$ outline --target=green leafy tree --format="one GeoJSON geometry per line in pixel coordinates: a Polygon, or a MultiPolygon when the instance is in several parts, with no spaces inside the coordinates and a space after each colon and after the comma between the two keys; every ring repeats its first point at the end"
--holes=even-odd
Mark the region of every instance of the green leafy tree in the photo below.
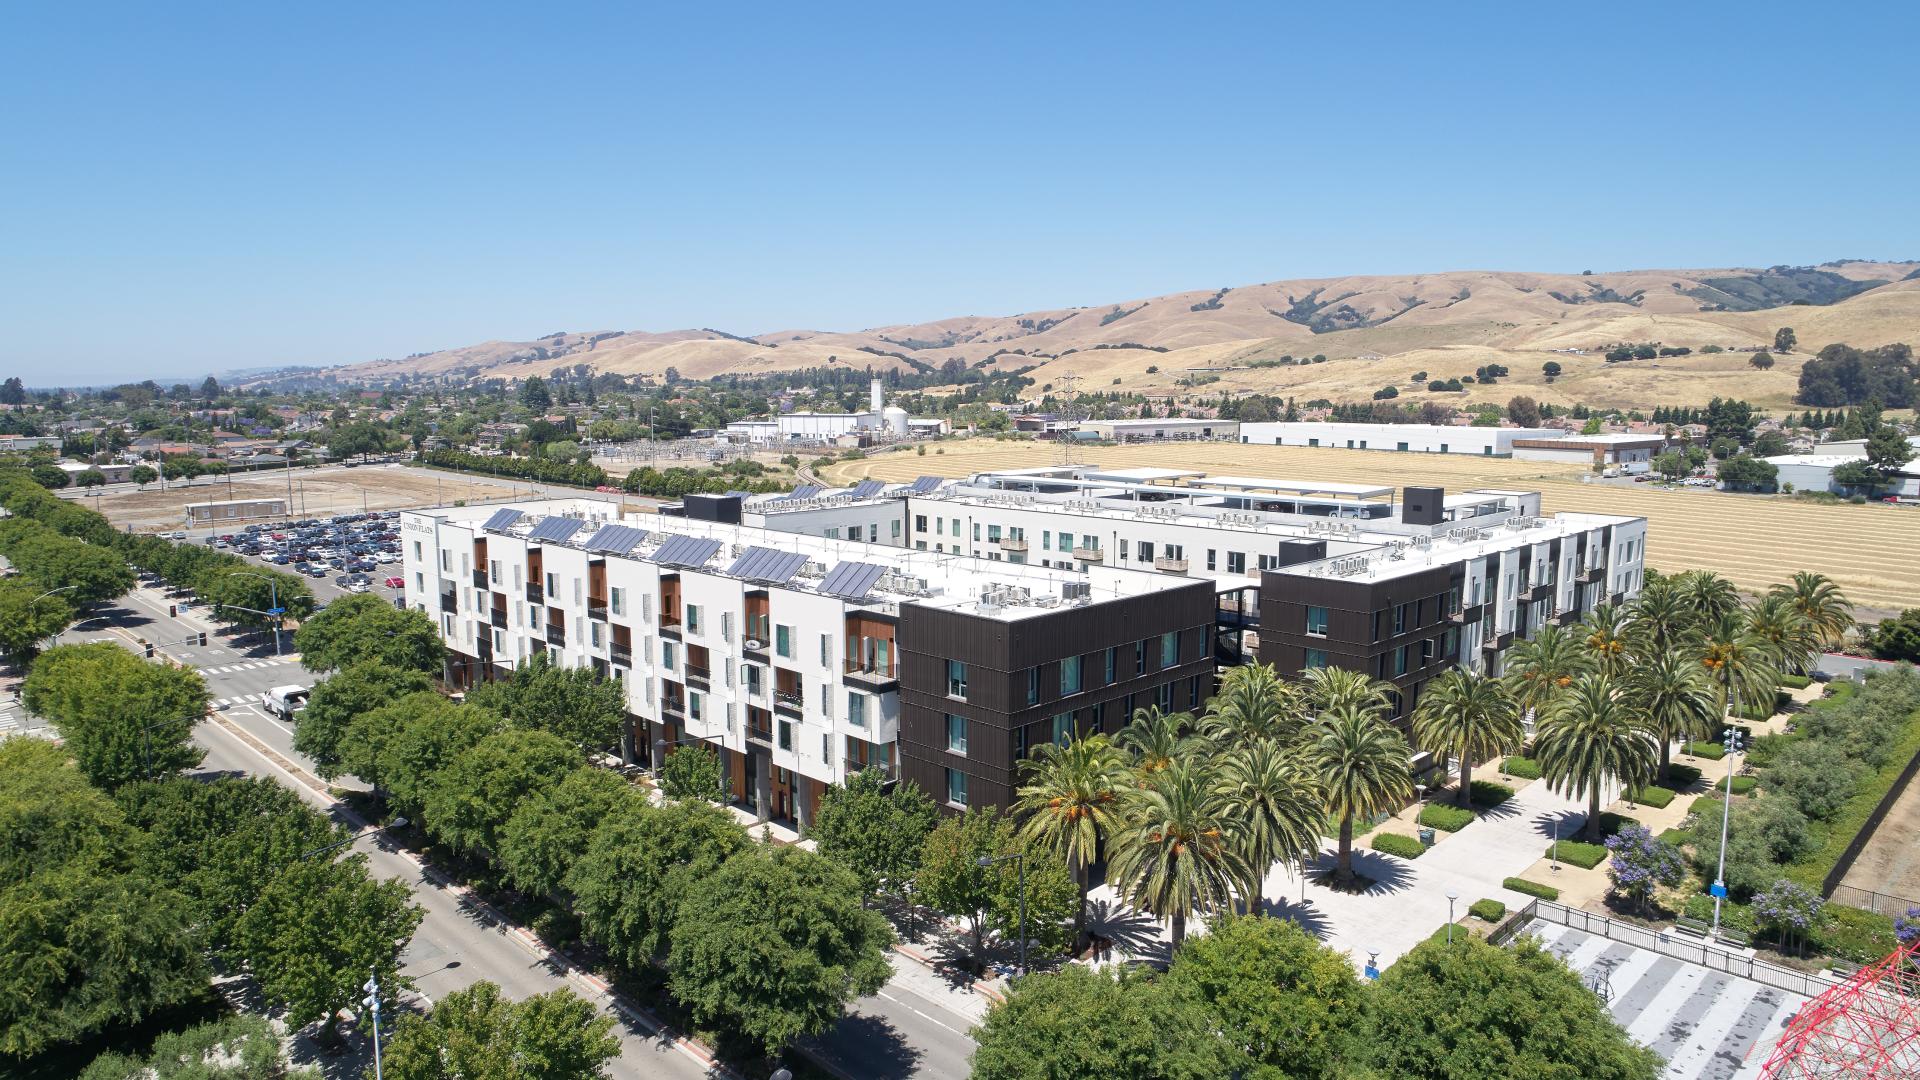
{"type": "Polygon", "coordinates": [[[72,621],[73,613],[61,593],[42,597],[43,589],[12,579],[0,579],[0,651],[21,665],[37,656],[42,643],[58,634],[72,621]]]}
{"type": "Polygon", "coordinates": [[[1143,775],[1165,769],[1197,746],[1190,734],[1195,720],[1190,713],[1162,713],[1157,705],[1136,709],[1128,724],[1117,733],[1113,741],[1115,746],[1131,754],[1135,769],[1143,775]]]}
{"type": "Polygon", "coordinates": [[[972,1058],[972,1080],[1033,1080],[1037,1078],[1122,1077],[1144,1080],[1209,1080],[1238,1075],[1246,1060],[1220,1033],[1220,1019],[1196,996],[1169,979],[1157,980],[1139,974],[1119,976],[1070,964],[1060,971],[1023,977],[1011,987],[1006,1001],[990,1010],[976,1034],[977,1045],[972,1058]]]}
{"type": "Polygon", "coordinates": [[[308,1071],[292,1069],[280,1037],[266,1017],[241,1013],[159,1036],[144,1060],[111,1051],[95,1059],[80,1076],[80,1080],[282,1080],[288,1076],[309,1076],[308,1071]]]}
{"type": "Polygon", "coordinates": [[[136,465],[129,472],[129,479],[137,485],[142,486],[151,483],[158,478],[158,472],[153,467],[145,465],[136,465]]]}
{"type": "Polygon", "coordinates": [[[1894,617],[1877,623],[1866,637],[1867,646],[1877,659],[1920,663],[1920,608],[1909,608],[1894,617]]]}
{"type": "Polygon", "coordinates": [[[384,1051],[384,1074],[396,1080],[585,1080],[605,1076],[604,1065],[620,1053],[620,1042],[613,1034],[614,1019],[565,988],[515,1001],[505,998],[496,984],[483,981],[442,997],[425,1016],[403,1013],[384,1051]]]}
{"type": "Polygon", "coordinates": [[[1732,612],[1706,622],[1698,646],[1700,661],[1716,694],[1721,715],[1752,708],[1771,708],[1780,684],[1783,659],[1774,643],[1756,631],[1749,613],[1737,607],[1732,612]]]}
{"type": "Polygon", "coordinates": [[[1230,748],[1219,762],[1217,782],[1223,803],[1222,812],[1231,825],[1232,841],[1250,870],[1246,896],[1248,913],[1263,914],[1264,878],[1275,863],[1297,863],[1318,850],[1325,823],[1325,809],[1317,778],[1299,751],[1269,740],[1261,740],[1230,748]]]}
{"type": "Polygon", "coordinates": [[[938,809],[918,785],[891,783],[879,769],[866,769],[849,776],[845,784],[827,787],[806,834],[815,841],[818,853],[850,871],[860,882],[862,899],[911,881],[927,836],[938,822],[938,809]]]}
{"type": "MultiPolygon", "coordinates": [[[[265,614],[278,603],[294,621],[306,617],[314,609],[314,599],[305,581],[288,574],[261,570],[234,571],[232,567],[220,567],[197,584],[200,598],[213,608],[216,617],[241,625],[253,627],[270,627],[284,624],[273,616],[265,614]]],[[[382,605],[393,611],[391,605],[382,605]]]]}
{"type": "Polygon", "coordinates": [[[710,1025],[752,1041],[772,1057],[796,1039],[823,1032],[839,1021],[852,1001],[878,991],[893,974],[885,955],[893,936],[883,917],[858,903],[858,883],[852,874],[820,856],[798,848],[750,848],[732,856],[714,872],[691,883],[672,926],[669,967],[671,991],[698,1024],[710,1025]]]}
{"type": "Polygon", "coordinates": [[[1777,329],[1774,338],[1774,350],[1783,353],[1792,353],[1797,345],[1797,335],[1792,327],[1782,327],[1777,329]]]}
{"type": "Polygon", "coordinates": [[[393,807],[417,818],[424,815],[424,808],[440,772],[503,725],[493,713],[467,705],[434,709],[404,723],[381,743],[377,751],[378,774],[393,807]]]}
{"type": "Polygon", "coordinates": [[[661,789],[666,798],[677,801],[700,801],[718,803],[725,798],[725,782],[723,768],[713,749],[703,744],[689,744],[669,749],[660,768],[661,789]]]}
{"type": "Polygon", "coordinates": [[[1554,701],[1535,730],[1535,754],[1552,789],[1569,796],[1587,795],[1590,804],[1584,831],[1590,842],[1600,841],[1602,795],[1609,784],[1636,785],[1651,777],[1655,767],[1655,751],[1640,714],[1616,692],[1613,684],[1598,675],[1581,675],[1568,691],[1554,701]]]}
{"type": "Polygon", "coordinates": [[[10,529],[0,538],[0,554],[4,554],[25,581],[39,586],[39,591],[63,589],[61,595],[69,604],[82,608],[121,596],[133,587],[134,575],[122,557],[114,551],[63,535],[37,522],[27,521],[19,524],[31,527],[10,529]]]}
{"type": "Polygon", "coordinates": [[[728,812],[704,802],[682,802],[656,807],[628,802],[600,822],[564,878],[565,889],[575,897],[574,909],[586,934],[629,970],[641,970],[666,951],[673,922],[694,882],[713,874],[728,858],[750,846],[748,836],[728,812]]]}
{"type": "Polygon", "coordinates": [[[410,728],[432,716],[452,710],[456,707],[437,691],[423,690],[410,693],[353,717],[339,740],[338,749],[340,770],[359,778],[380,793],[389,794],[390,780],[383,770],[390,746],[410,728]]]}
{"type": "Polygon", "coordinates": [[[1709,624],[1739,612],[1741,604],[1738,592],[1730,581],[1710,571],[1694,570],[1678,575],[1674,584],[1697,624],[1703,629],[1709,624]]]}
{"type": "Polygon", "coordinates": [[[1602,603],[1597,605],[1581,619],[1574,634],[1585,651],[1591,669],[1608,678],[1616,678],[1628,667],[1632,645],[1630,612],[1625,606],[1602,603]]]}
{"type": "Polygon", "coordinates": [[[1778,466],[1745,453],[1726,459],[1717,469],[1716,476],[1728,489],[1754,491],[1772,491],[1778,484],[1778,466]]]}
{"type": "Polygon", "coordinates": [[[1522,427],[1537,427],[1542,419],[1541,408],[1535,399],[1525,396],[1516,396],[1507,403],[1507,416],[1516,424],[1522,427]]]}
{"type": "Polygon", "coordinates": [[[499,833],[499,860],[502,868],[517,887],[534,895],[558,895],[565,879],[598,823],[614,815],[620,808],[644,797],[619,774],[588,765],[574,769],[550,789],[537,792],[516,807],[499,833]]]}
{"type": "Polygon", "coordinates": [[[1216,921],[1205,935],[1190,939],[1176,954],[1166,979],[1171,990],[1205,1003],[1221,1024],[1226,1042],[1245,1049],[1255,1070],[1246,1074],[1278,1080],[1337,1077],[1341,1061],[1350,1054],[1347,1044],[1354,1014],[1364,1005],[1363,991],[1347,957],[1326,947],[1291,921],[1227,916],[1216,921]]]}
{"type": "Polygon", "coordinates": [[[133,843],[119,807],[101,791],[88,783],[64,748],[42,739],[15,738],[0,741],[0,887],[16,884],[37,873],[89,857],[114,866],[129,865],[133,843]]]}
{"type": "Polygon", "coordinates": [[[366,855],[357,853],[336,861],[321,857],[298,859],[285,866],[234,925],[235,941],[266,1000],[287,1009],[287,1022],[296,1028],[317,1020],[324,1021],[323,1039],[334,1040],[337,1012],[359,1002],[362,984],[373,972],[390,994],[407,984],[399,975],[399,955],[425,913],[411,902],[408,885],[398,880],[374,880],[368,873],[366,855]]]}
{"type": "Polygon", "coordinates": [[[1121,794],[1130,784],[1127,757],[1100,733],[1076,740],[1064,747],[1049,742],[1040,746],[1018,766],[1022,782],[1018,790],[1016,807],[1022,837],[1065,861],[1078,884],[1078,900],[1073,929],[1076,942],[1084,929],[1086,901],[1090,885],[1090,869],[1123,824],[1121,794]]]}
{"type": "Polygon", "coordinates": [[[552,405],[551,395],[543,379],[538,376],[529,376],[521,385],[519,395],[520,403],[532,410],[543,412],[552,405]]]}
{"type": "Polygon", "coordinates": [[[499,854],[500,832],[521,803],[553,788],[583,761],[578,750],[549,733],[508,726],[486,736],[434,775],[421,810],[428,832],[457,852],[494,857],[499,854]]]}
{"type": "Polygon", "coordinates": [[[1527,937],[1510,947],[1495,947],[1461,935],[1451,946],[1432,939],[1417,946],[1384,972],[1370,995],[1355,1045],[1358,1061],[1375,1075],[1416,1080],[1490,1080],[1509,1077],[1560,1077],[1587,1080],[1656,1080],[1666,1066],[1657,1054],[1632,1042],[1601,1001],[1565,964],[1527,937]]]}
{"type": "Polygon", "coordinates": [[[1309,733],[1308,753],[1310,766],[1317,775],[1329,815],[1340,822],[1335,880],[1343,885],[1356,881],[1351,863],[1354,819],[1394,810],[1414,792],[1408,765],[1408,748],[1403,738],[1383,721],[1374,710],[1347,705],[1324,715],[1309,733]]]}
{"type": "Polygon", "coordinates": [[[990,808],[978,808],[943,820],[926,838],[915,879],[915,897],[943,915],[964,920],[973,957],[983,956],[988,929],[1017,940],[1020,925],[1018,868],[1012,861],[981,866],[981,860],[997,860],[1016,853],[1025,853],[1027,900],[1026,926],[1031,945],[1043,953],[1063,947],[1071,932],[1067,927],[1079,898],[1077,886],[1061,859],[1016,836],[1012,821],[990,808]]]}
{"type": "Polygon", "coordinates": [[[433,689],[426,674],[373,660],[354,664],[319,683],[312,691],[307,708],[295,715],[294,749],[312,759],[321,778],[332,779],[341,774],[341,743],[354,719],[410,694],[433,689]]]}
{"type": "Polygon", "coordinates": [[[393,668],[435,674],[440,672],[445,651],[436,626],[423,612],[399,609],[371,593],[342,597],[301,624],[293,639],[304,666],[318,672],[342,670],[355,664],[377,662],[393,668]]]}
{"type": "Polygon", "coordinates": [[[1200,732],[1224,746],[1247,745],[1259,740],[1290,742],[1307,722],[1308,706],[1304,686],[1279,678],[1271,664],[1255,663],[1228,668],[1221,676],[1219,687],[1207,703],[1207,711],[1200,721],[1200,732]]]}
{"type": "Polygon", "coordinates": [[[1357,670],[1342,668],[1327,667],[1309,669],[1303,676],[1309,708],[1314,715],[1334,713],[1349,707],[1364,711],[1382,711],[1389,705],[1391,685],[1357,670]]]}
{"type": "Polygon", "coordinates": [[[196,670],[147,663],[111,642],[59,646],[46,652],[31,669],[22,689],[27,708],[51,721],[88,779],[109,790],[149,774],[157,776],[197,766],[205,752],[191,742],[191,730],[206,714],[209,700],[205,682],[196,670]]]}
{"type": "Polygon", "coordinates": [[[509,679],[482,683],[469,693],[469,702],[490,709],[521,726],[549,732],[568,743],[596,750],[620,744],[624,761],[632,758],[623,682],[601,676],[588,667],[571,668],[554,665],[545,652],[539,652],[513,672],[509,679]]]}
{"type": "Polygon", "coordinates": [[[1459,761],[1458,804],[1468,806],[1471,800],[1471,770],[1475,761],[1495,758],[1520,745],[1523,735],[1518,707],[1500,679],[1456,667],[1428,685],[1417,704],[1412,720],[1413,734],[1422,746],[1459,761]]]}

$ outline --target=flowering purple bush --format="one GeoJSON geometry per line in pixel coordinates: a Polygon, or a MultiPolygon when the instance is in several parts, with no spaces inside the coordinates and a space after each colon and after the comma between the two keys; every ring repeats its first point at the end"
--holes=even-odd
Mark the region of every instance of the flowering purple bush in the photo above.
{"type": "Polygon", "coordinates": [[[1614,892],[1639,906],[1645,906],[1657,886],[1677,886],[1684,878],[1684,861],[1679,848],[1656,837],[1645,826],[1633,825],[1622,829],[1606,840],[1605,845],[1611,854],[1608,870],[1614,892]]]}
{"type": "Polygon", "coordinates": [[[1920,906],[1911,906],[1906,909],[1904,916],[1895,918],[1895,932],[1897,940],[1904,946],[1920,939],[1920,906]]]}
{"type": "Polygon", "coordinates": [[[1780,879],[1767,889],[1754,896],[1751,909],[1761,924],[1777,931],[1785,944],[1804,942],[1809,931],[1818,924],[1825,902],[1817,893],[1786,879],[1780,879]]]}

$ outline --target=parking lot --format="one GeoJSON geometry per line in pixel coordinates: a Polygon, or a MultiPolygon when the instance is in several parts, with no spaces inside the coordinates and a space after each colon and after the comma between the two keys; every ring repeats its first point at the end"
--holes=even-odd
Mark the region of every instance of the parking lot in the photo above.
{"type": "Polygon", "coordinates": [[[204,543],[270,568],[304,576],[318,601],[323,604],[344,594],[372,592],[390,597],[399,592],[401,554],[398,536],[398,510],[293,520],[289,522],[168,534],[175,541],[204,543]]]}

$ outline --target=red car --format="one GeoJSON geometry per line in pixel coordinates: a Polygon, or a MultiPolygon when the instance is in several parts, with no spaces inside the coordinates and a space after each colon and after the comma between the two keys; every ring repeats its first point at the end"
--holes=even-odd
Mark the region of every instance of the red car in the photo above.
{"type": "Polygon", "coordinates": [[[394,576],[385,579],[384,584],[387,588],[399,590],[404,588],[404,580],[402,577],[394,576]]]}

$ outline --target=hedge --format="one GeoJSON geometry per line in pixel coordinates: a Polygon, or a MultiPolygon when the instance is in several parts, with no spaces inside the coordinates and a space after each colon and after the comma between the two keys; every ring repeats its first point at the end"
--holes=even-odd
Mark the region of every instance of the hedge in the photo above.
{"type": "Polygon", "coordinates": [[[1372,837],[1370,844],[1373,850],[1411,860],[1420,857],[1427,849],[1417,839],[1397,834],[1385,833],[1372,837]]]}
{"type": "Polygon", "coordinates": [[[1649,785],[1630,789],[1625,794],[1627,799],[1635,803],[1658,809],[1664,808],[1671,804],[1676,795],[1672,789],[1655,785],[1649,785]]]}
{"type": "Polygon", "coordinates": [[[1502,764],[1502,771],[1509,775],[1526,779],[1539,779],[1542,775],[1542,770],[1537,761],[1521,756],[1513,756],[1505,759],[1502,764]]]}
{"type": "Polygon", "coordinates": [[[1920,749],[1920,714],[1909,719],[1906,733],[1892,748],[1885,765],[1863,777],[1853,796],[1826,822],[1825,843],[1785,869],[1785,877],[1817,891],[1823,889],[1826,878],[1882,800],[1920,749]]]}
{"type": "Polygon", "coordinates": [[[1516,792],[1512,787],[1492,781],[1476,780],[1471,783],[1470,800],[1474,806],[1483,808],[1497,806],[1511,799],[1516,792]]]}
{"type": "Polygon", "coordinates": [[[1468,809],[1442,803],[1430,803],[1422,809],[1417,819],[1419,824],[1448,832],[1457,832],[1475,820],[1475,814],[1468,809]]]}
{"type": "Polygon", "coordinates": [[[1789,674],[1782,677],[1781,686],[1793,690],[1804,689],[1812,684],[1812,680],[1809,676],[1789,674]]]}
{"type": "Polygon", "coordinates": [[[1735,776],[1731,782],[1731,789],[1734,795],[1746,795],[1754,791],[1758,783],[1758,778],[1754,776],[1735,776]]]}
{"type": "Polygon", "coordinates": [[[1506,910],[1505,904],[1498,900],[1489,898],[1484,898],[1472,904],[1469,909],[1469,914],[1488,923],[1497,923],[1504,917],[1506,910]]]}
{"type": "MultiPolygon", "coordinates": [[[[1604,845],[1565,840],[1560,840],[1557,845],[1557,860],[1585,869],[1592,869],[1607,858],[1608,852],[1604,845]]],[[[1556,845],[1550,844],[1542,853],[1551,859],[1556,857],[1556,845]]]]}
{"type": "Polygon", "coordinates": [[[1508,877],[1503,880],[1502,885],[1507,889],[1550,901],[1557,901],[1560,894],[1558,888],[1515,877],[1508,877]]]}
{"type": "MultiPolygon", "coordinates": [[[[1757,937],[1760,931],[1757,919],[1749,905],[1728,898],[1722,905],[1720,920],[1722,926],[1745,933],[1750,938],[1757,937]]],[[[1687,898],[1683,911],[1684,915],[1711,924],[1713,917],[1713,898],[1705,893],[1694,893],[1687,898]]]]}
{"type": "Polygon", "coordinates": [[[1611,837],[1627,827],[1639,825],[1638,820],[1630,816],[1611,812],[1603,812],[1600,816],[1599,831],[1602,838],[1611,837]]]}
{"type": "Polygon", "coordinates": [[[1707,742],[1690,742],[1685,745],[1685,752],[1690,755],[1717,761],[1725,757],[1725,750],[1723,746],[1717,743],[1707,742]]]}
{"type": "Polygon", "coordinates": [[[1678,847],[1685,845],[1690,839],[1690,831],[1676,827],[1665,830],[1659,834],[1659,839],[1663,842],[1678,847]]]}
{"type": "Polygon", "coordinates": [[[1822,922],[1814,938],[1818,948],[1828,956],[1858,964],[1867,964],[1883,959],[1892,952],[1896,944],[1893,917],[1874,913],[1830,902],[1824,909],[1822,922]]]}
{"type": "Polygon", "coordinates": [[[1683,790],[1700,781],[1703,775],[1702,770],[1697,767],[1678,763],[1673,763],[1668,766],[1668,778],[1661,783],[1676,790],[1683,790]]]}

